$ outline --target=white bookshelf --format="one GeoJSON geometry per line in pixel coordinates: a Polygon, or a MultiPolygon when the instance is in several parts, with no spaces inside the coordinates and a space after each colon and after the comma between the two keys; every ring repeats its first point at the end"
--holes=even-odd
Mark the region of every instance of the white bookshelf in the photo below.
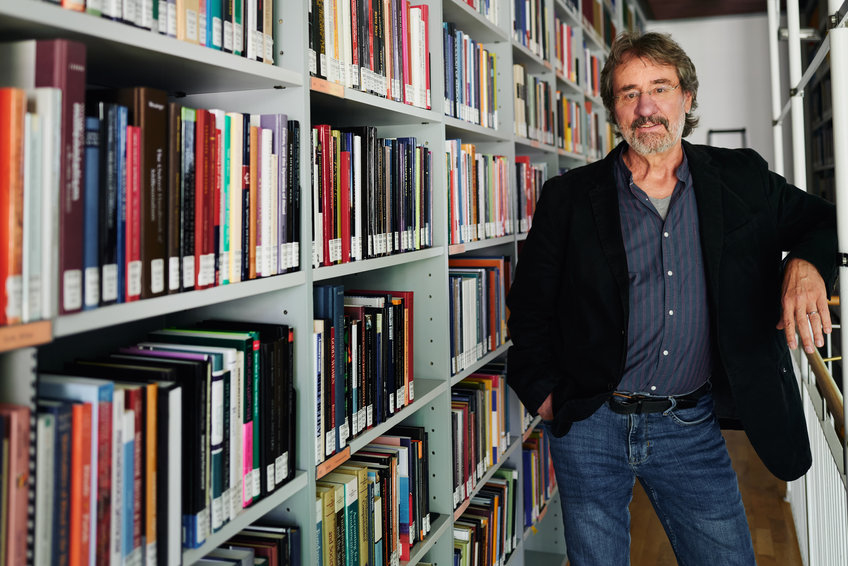
{"type": "MultiPolygon", "coordinates": [[[[461,0],[426,0],[430,10],[429,34],[432,109],[423,109],[378,97],[308,76],[307,0],[275,0],[275,65],[259,63],[143,30],[36,0],[0,0],[0,37],[7,39],[62,37],[86,43],[90,83],[107,86],[150,86],[163,89],[189,106],[221,108],[238,112],[282,112],[301,123],[301,177],[300,271],[274,277],[112,306],[60,317],[29,329],[0,329],[0,339],[11,336],[6,347],[0,344],[0,401],[33,402],[36,361],[48,370],[78,356],[102,354],[165,324],[186,323],[209,317],[291,324],[295,332],[295,386],[298,392],[297,473],[292,481],[214,533],[202,548],[184,551],[183,562],[189,564],[251,522],[265,516],[299,525],[303,532],[301,564],[315,564],[315,455],[311,341],[313,285],[343,282],[346,287],[406,289],[415,291],[415,401],[376,429],[349,441],[352,453],[397,423],[426,426],[430,443],[430,511],[436,517],[430,536],[414,546],[409,564],[420,562],[453,563],[453,517],[450,412],[451,387],[476,369],[505,355],[509,343],[488,354],[457,376],[451,376],[449,342],[448,259],[460,255],[508,255],[516,263],[518,246],[525,236],[516,232],[504,237],[451,246],[448,237],[444,149],[447,138],[476,144],[482,152],[508,156],[511,164],[517,154],[547,163],[550,176],[560,167],[584,164],[588,156],[513,135],[513,62],[572,96],[584,97],[586,83],[568,81],[553,69],[553,13],[575,26],[575,51],[586,42],[595,53],[604,53],[604,43],[566,0],[546,0],[549,44],[549,59],[543,59],[511,39],[510,0],[496,0],[500,21],[490,21],[461,0]],[[432,151],[434,246],[421,251],[314,269],[311,264],[310,124],[376,125],[379,136],[415,136],[432,151]],[[445,116],[442,23],[449,20],[497,55],[498,128],[486,128],[445,116]]],[[[523,517],[517,512],[518,547],[509,558],[509,565],[565,563],[557,498],[553,498],[543,522],[551,525],[523,538],[523,517]]],[[[510,393],[509,406],[511,444],[501,464],[521,471],[521,429],[519,401],[510,393]]],[[[621,31],[622,10],[631,9],[629,2],[615,1],[616,28],[621,31]]],[[[523,485],[519,480],[517,497],[521,511],[523,485]]],[[[509,180],[514,208],[515,174],[509,180]]]]}

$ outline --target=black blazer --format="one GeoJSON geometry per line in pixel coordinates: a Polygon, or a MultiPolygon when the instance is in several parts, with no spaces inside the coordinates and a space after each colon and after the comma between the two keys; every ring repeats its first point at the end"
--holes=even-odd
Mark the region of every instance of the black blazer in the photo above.
{"type": "MultiPolygon", "coordinates": [[[[801,476],[810,466],[811,456],[801,401],[783,332],[775,329],[781,313],[782,251],[813,262],[831,289],[836,273],[836,217],[834,205],[804,192],[768,170],[766,162],[753,150],[729,150],[683,143],[696,193],[707,282],[714,353],[712,384],[718,417],[742,424],[761,459],[775,476],[788,481],[801,476]]],[[[613,166],[625,144],[621,144],[604,159],[547,181],[543,189],[530,232],[519,254],[514,280],[507,301],[510,312],[508,324],[513,344],[508,353],[507,381],[530,411],[535,412],[549,393],[553,392],[554,435],[565,435],[573,422],[587,418],[609,398],[621,380],[625,363],[629,309],[628,270],[621,228],[613,166]]]]}

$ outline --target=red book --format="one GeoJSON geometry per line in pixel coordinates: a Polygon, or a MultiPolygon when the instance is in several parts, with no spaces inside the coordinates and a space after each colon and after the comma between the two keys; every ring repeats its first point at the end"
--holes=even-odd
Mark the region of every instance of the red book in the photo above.
{"type": "Polygon", "coordinates": [[[0,88],[0,237],[4,241],[0,247],[0,325],[20,323],[22,314],[23,224],[24,147],[25,140],[24,127],[26,108],[26,96],[24,90],[15,88],[0,88]]]}
{"type": "Polygon", "coordinates": [[[340,229],[341,235],[341,263],[345,263],[350,262],[351,238],[350,213],[351,189],[352,176],[351,173],[351,153],[348,151],[341,151],[339,167],[340,168],[339,179],[339,203],[341,223],[340,229]]]}
{"type": "Polygon", "coordinates": [[[142,544],[141,539],[144,526],[144,514],[145,510],[144,499],[144,479],[143,470],[145,466],[144,450],[145,414],[145,403],[143,386],[116,384],[116,396],[121,390],[124,395],[124,403],[125,411],[133,411],[135,420],[134,437],[133,501],[133,538],[132,549],[139,549],[142,544]]]}
{"type": "Polygon", "coordinates": [[[353,82],[355,87],[364,90],[361,78],[362,77],[360,67],[361,63],[359,55],[359,33],[360,29],[359,24],[359,12],[358,3],[365,0],[349,0],[350,4],[350,23],[352,32],[351,35],[351,50],[352,56],[351,60],[352,66],[353,82]]]}
{"type": "Polygon", "coordinates": [[[220,224],[217,214],[218,209],[215,205],[218,201],[220,176],[219,171],[219,153],[218,146],[219,140],[218,127],[215,116],[206,110],[207,115],[208,129],[206,139],[206,180],[204,217],[203,250],[205,255],[204,264],[206,271],[206,286],[212,286],[216,285],[216,224],[220,224]]]}
{"type": "Polygon", "coordinates": [[[141,259],[141,200],[140,185],[141,181],[140,156],[140,128],[136,126],[127,126],[126,184],[126,223],[125,227],[126,239],[126,302],[138,300],[141,295],[142,272],[141,259]]]}
{"type": "Polygon", "coordinates": [[[89,563],[91,507],[90,503],[91,475],[91,403],[73,403],[72,410],[71,477],[70,512],[70,547],[69,566],[85,566],[89,563]]]}
{"type": "Polygon", "coordinates": [[[112,402],[100,402],[98,413],[98,430],[93,432],[93,442],[95,437],[98,444],[98,454],[97,469],[91,473],[97,473],[97,523],[96,542],[97,564],[105,564],[109,562],[111,530],[110,518],[112,513],[111,490],[113,426],[112,402]]]}
{"type": "Polygon", "coordinates": [[[196,109],[195,157],[195,220],[194,227],[195,235],[194,239],[195,243],[194,253],[195,263],[195,289],[203,289],[210,285],[209,276],[207,268],[206,249],[206,232],[212,228],[209,224],[210,215],[206,212],[207,207],[211,205],[211,184],[215,181],[209,177],[209,161],[211,157],[209,151],[210,123],[211,117],[207,109],[196,109]]]}
{"type": "Polygon", "coordinates": [[[0,403],[0,416],[5,422],[5,434],[1,440],[5,451],[4,458],[8,458],[8,464],[3,466],[8,470],[7,477],[2,479],[8,483],[4,488],[7,492],[6,531],[3,535],[6,540],[6,555],[0,558],[4,564],[27,564],[26,550],[27,542],[27,534],[30,436],[30,411],[28,407],[4,403],[0,403]]]}
{"type": "MultiPolygon", "coordinates": [[[[223,145],[222,135],[223,123],[217,123],[217,119],[214,115],[210,115],[211,118],[215,119],[216,123],[213,129],[214,135],[214,160],[215,164],[214,173],[214,191],[213,200],[214,206],[212,211],[213,229],[212,237],[215,262],[215,274],[214,285],[220,285],[222,281],[222,269],[228,269],[228,266],[224,266],[221,261],[221,255],[223,251],[220,247],[220,235],[223,228],[221,221],[222,166],[223,168],[221,149],[223,145]]],[[[221,117],[223,120],[223,113],[221,117]]]]}
{"type": "Polygon", "coordinates": [[[322,124],[317,126],[322,158],[320,176],[321,197],[323,205],[323,228],[324,232],[323,251],[324,265],[332,265],[330,253],[330,243],[334,238],[335,231],[334,226],[333,185],[333,168],[334,152],[330,125],[322,124]]]}

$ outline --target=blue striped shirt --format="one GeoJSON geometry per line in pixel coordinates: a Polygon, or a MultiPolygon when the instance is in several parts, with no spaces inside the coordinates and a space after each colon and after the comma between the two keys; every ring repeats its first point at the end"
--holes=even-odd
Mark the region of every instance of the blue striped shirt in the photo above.
{"type": "Polygon", "coordinates": [[[711,375],[711,345],[706,280],[699,234],[699,221],[691,173],[685,156],[676,173],[678,181],[670,198],[667,217],[663,220],[645,192],[633,182],[632,175],[621,157],[617,162],[616,176],[622,230],[628,266],[630,311],[628,323],[628,339],[625,369],[618,391],[662,396],[686,394],[700,387],[711,375]]]}

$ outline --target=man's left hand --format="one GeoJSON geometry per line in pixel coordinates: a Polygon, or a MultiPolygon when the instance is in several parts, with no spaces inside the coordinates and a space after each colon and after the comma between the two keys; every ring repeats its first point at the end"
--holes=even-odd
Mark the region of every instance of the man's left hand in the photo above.
{"type": "Polygon", "coordinates": [[[784,331],[788,346],[794,350],[797,346],[796,329],[801,338],[804,349],[807,353],[813,353],[815,346],[824,347],[824,334],[830,334],[832,330],[826,287],[823,279],[813,264],[800,258],[793,258],[787,263],[784,273],[781,298],[782,308],[782,317],[776,328],[784,331]]]}

